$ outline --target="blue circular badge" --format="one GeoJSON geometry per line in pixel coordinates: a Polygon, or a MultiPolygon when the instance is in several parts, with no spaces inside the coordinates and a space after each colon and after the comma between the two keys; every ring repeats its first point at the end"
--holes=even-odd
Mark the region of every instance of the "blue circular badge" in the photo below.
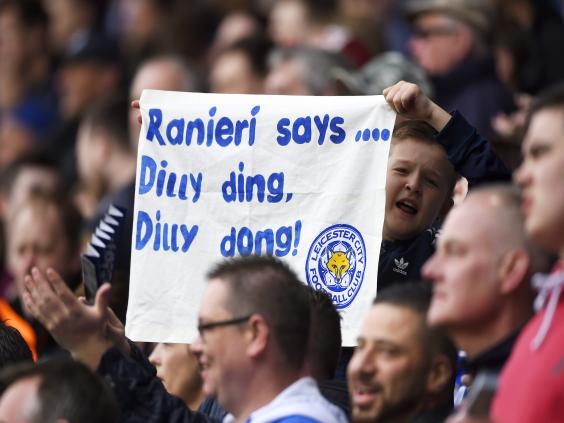
{"type": "Polygon", "coordinates": [[[316,237],[309,250],[306,262],[306,279],[308,284],[316,289],[325,291],[330,294],[337,309],[344,309],[352,303],[362,284],[366,266],[366,250],[364,241],[359,231],[350,225],[342,224],[336,224],[325,229],[316,237]]]}

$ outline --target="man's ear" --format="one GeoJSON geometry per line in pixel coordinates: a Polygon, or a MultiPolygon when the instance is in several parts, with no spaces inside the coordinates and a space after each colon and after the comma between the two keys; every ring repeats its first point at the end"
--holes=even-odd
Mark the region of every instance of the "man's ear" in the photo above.
{"type": "Polygon", "coordinates": [[[439,394],[451,380],[454,376],[454,370],[448,357],[443,354],[435,354],[432,360],[431,366],[427,378],[427,392],[431,394],[439,394]]]}
{"type": "Polygon", "coordinates": [[[270,329],[265,319],[261,316],[257,314],[253,314],[250,318],[248,324],[245,334],[245,338],[247,342],[247,352],[251,358],[256,358],[263,354],[267,348],[270,335],[270,329]]]}
{"type": "Polygon", "coordinates": [[[501,282],[500,289],[502,294],[508,294],[516,290],[523,282],[527,274],[530,262],[530,259],[526,251],[522,249],[518,249],[507,252],[503,257],[499,269],[499,277],[501,282]]]}

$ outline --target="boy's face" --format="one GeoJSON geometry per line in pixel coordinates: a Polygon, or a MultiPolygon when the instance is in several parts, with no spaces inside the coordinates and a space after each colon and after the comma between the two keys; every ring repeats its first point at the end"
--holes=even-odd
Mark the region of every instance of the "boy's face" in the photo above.
{"type": "Polygon", "coordinates": [[[386,187],[386,203],[383,236],[384,240],[404,240],[414,237],[430,226],[436,219],[447,199],[449,188],[449,181],[452,180],[454,171],[443,148],[438,144],[429,143],[407,138],[395,143],[391,148],[388,164],[386,187]]]}
{"type": "Polygon", "coordinates": [[[547,250],[564,254],[564,110],[560,108],[548,108],[539,111],[533,115],[523,143],[523,151],[524,161],[514,174],[515,181],[523,190],[523,197],[522,210],[525,216],[526,230],[534,241],[547,250]]]}

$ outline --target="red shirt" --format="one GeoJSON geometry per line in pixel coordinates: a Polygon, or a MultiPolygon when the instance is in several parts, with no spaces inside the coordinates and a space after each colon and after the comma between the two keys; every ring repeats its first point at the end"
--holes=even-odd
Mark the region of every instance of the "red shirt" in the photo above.
{"type": "MultiPolygon", "coordinates": [[[[539,329],[547,311],[546,305],[525,327],[517,342],[507,363],[502,371],[496,397],[491,410],[493,419],[497,423],[549,423],[564,422],[564,285],[549,328],[539,348],[534,351],[531,345],[539,329]]],[[[560,277],[564,282],[564,272],[560,263],[560,277]]]]}

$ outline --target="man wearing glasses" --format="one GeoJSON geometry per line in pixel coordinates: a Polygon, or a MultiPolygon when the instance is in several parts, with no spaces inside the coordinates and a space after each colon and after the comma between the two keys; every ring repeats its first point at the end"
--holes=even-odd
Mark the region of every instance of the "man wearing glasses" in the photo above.
{"type": "Polygon", "coordinates": [[[405,10],[411,24],[412,32],[409,42],[409,50],[415,60],[427,73],[435,90],[434,100],[448,111],[458,110],[486,139],[493,139],[494,133],[490,123],[491,119],[501,111],[506,113],[514,111],[512,95],[503,85],[496,75],[493,56],[489,46],[493,32],[494,2],[487,0],[410,0],[406,3],[405,10]]]}
{"type": "MultiPolygon", "coordinates": [[[[264,257],[247,257],[222,263],[209,274],[209,282],[200,306],[198,330],[200,334],[191,347],[200,361],[205,394],[216,396],[219,403],[230,413],[223,422],[267,423],[339,423],[348,421],[342,411],[322,397],[314,379],[302,376],[308,342],[310,322],[310,309],[307,289],[287,266],[276,259],[264,257]]],[[[94,306],[87,306],[78,302],[55,272],[49,271],[43,274],[35,268],[27,279],[26,301],[35,314],[50,330],[59,343],[72,352],[74,356],[111,380],[116,395],[123,409],[122,421],[167,422],[212,422],[206,415],[188,410],[180,399],[168,395],[155,375],[154,369],[134,346],[125,339],[122,329],[107,307],[109,285],[100,287],[94,306]]]]}

